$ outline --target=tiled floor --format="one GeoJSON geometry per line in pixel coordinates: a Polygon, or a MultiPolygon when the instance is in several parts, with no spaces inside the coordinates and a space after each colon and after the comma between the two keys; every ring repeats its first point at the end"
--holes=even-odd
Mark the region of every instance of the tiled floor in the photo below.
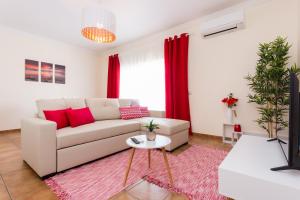
{"type": "MultiPolygon", "coordinates": [[[[30,168],[27,164],[22,161],[20,139],[20,132],[18,131],[0,132],[0,200],[48,200],[56,199],[56,197],[44,183],[30,168]]],[[[112,198],[114,200],[179,200],[186,199],[184,196],[173,193],[145,181],[139,181],[139,182],[126,188],[126,189],[112,198]]],[[[222,149],[230,149],[231,146],[222,143],[220,138],[198,134],[190,138],[190,144],[201,144],[222,149]]],[[[185,145],[172,152],[174,154],[179,154],[191,146],[189,145],[185,145]]]]}

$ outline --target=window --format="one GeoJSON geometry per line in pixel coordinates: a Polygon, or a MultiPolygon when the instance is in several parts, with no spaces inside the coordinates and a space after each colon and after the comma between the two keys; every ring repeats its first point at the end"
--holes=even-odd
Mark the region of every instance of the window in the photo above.
{"type": "Polygon", "coordinates": [[[155,57],[151,56],[146,58],[143,55],[143,58],[139,57],[139,59],[131,57],[132,58],[126,57],[122,57],[120,63],[121,61],[120,76],[120,98],[131,98],[138,99],[141,105],[146,106],[152,110],[165,110],[165,83],[164,62],[163,57],[155,57]]]}

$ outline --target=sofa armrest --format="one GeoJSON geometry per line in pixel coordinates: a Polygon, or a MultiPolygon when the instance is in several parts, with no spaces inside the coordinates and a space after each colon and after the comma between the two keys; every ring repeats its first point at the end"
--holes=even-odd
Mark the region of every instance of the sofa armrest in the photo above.
{"type": "Polygon", "coordinates": [[[150,110],[149,109],[150,117],[165,118],[165,111],[150,110]]]}
{"type": "Polygon", "coordinates": [[[56,123],[42,119],[36,118],[32,118],[30,119],[26,119],[22,120],[21,125],[21,138],[22,152],[23,160],[27,162],[35,171],[40,177],[56,172],[56,123]]]}

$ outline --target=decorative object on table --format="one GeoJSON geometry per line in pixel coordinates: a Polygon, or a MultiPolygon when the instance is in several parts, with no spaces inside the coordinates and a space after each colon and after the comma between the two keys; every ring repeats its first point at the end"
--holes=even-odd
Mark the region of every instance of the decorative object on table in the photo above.
{"type": "Polygon", "coordinates": [[[31,81],[38,82],[39,80],[39,62],[37,61],[26,59],[25,60],[25,81],[31,81]]]}
{"type": "Polygon", "coordinates": [[[56,63],[55,68],[55,83],[60,84],[65,84],[65,66],[61,65],[57,65],[56,63]]]}
{"type": "Polygon", "coordinates": [[[147,140],[150,141],[154,141],[156,137],[156,135],[155,130],[158,129],[159,129],[159,128],[158,124],[154,124],[152,119],[149,124],[144,126],[145,127],[149,130],[146,132],[147,140]]]}
{"type": "Polygon", "coordinates": [[[52,83],[53,83],[53,64],[44,62],[41,62],[41,82],[52,83]]]}
{"type": "Polygon", "coordinates": [[[238,99],[233,97],[233,93],[230,93],[228,96],[228,97],[222,99],[222,102],[227,105],[227,123],[232,124],[233,122],[233,113],[236,118],[237,116],[236,110],[232,109],[237,106],[238,99]]]}
{"type": "Polygon", "coordinates": [[[235,141],[239,140],[243,133],[241,127],[241,125],[239,124],[234,124],[234,131],[232,133],[232,145],[236,144],[235,143],[235,141]]]}
{"type": "Polygon", "coordinates": [[[239,124],[235,124],[234,127],[234,131],[237,132],[241,132],[241,125],[239,124]]]}
{"type": "MultiPolygon", "coordinates": [[[[216,199],[220,200],[227,199],[218,193],[218,167],[227,154],[227,152],[219,149],[207,147],[203,145],[193,145],[186,150],[178,155],[168,154],[169,164],[173,163],[172,170],[175,180],[174,184],[170,187],[167,171],[164,166],[164,162],[160,162],[162,156],[160,151],[153,150],[151,153],[152,164],[150,169],[146,168],[147,162],[147,151],[135,151],[134,160],[139,160],[142,162],[133,162],[130,173],[127,181],[127,185],[134,184],[142,178],[161,187],[166,188],[167,190],[186,195],[191,199],[197,200],[204,199],[216,199]],[[211,159],[202,159],[207,157],[211,159]]],[[[127,150],[104,158],[55,175],[45,180],[44,181],[57,196],[61,200],[67,200],[82,199],[82,197],[89,197],[89,199],[108,199],[124,189],[123,183],[119,178],[124,176],[125,165],[119,164],[128,162],[128,155],[131,150],[127,150]]]]}
{"type": "Polygon", "coordinates": [[[295,64],[288,68],[289,50],[291,46],[285,39],[286,38],[278,37],[273,41],[268,43],[261,43],[259,46],[259,59],[257,62],[256,71],[254,75],[249,74],[246,78],[248,81],[252,93],[248,95],[249,99],[249,103],[256,103],[260,116],[256,121],[258,125],[267,131],[269,138],[277,138],[278,132],[284,129],[289,125],[285,117],[288,109],[289,101],[289,76],[290,72],[293,72],[299,76],[300,70],[295,64]]]}
{"type": "Polygon", "coordinates": [[[134,137],[129,138],[132,139],[130,140],[136,144],[139,144],[143,142],[141,141],[140,141],[134,137]]]}
{"type": "Polygon", "coordinates": [[[84,37],[90,40],[94,41],[98,43],[111,43],[115,41],[116,39],[115,31],[116,21],[115,17],[113,13],[109,11],[97,6],[87,8],[83,9],[82,22],[82,28],[81,32],[84,37]]]}

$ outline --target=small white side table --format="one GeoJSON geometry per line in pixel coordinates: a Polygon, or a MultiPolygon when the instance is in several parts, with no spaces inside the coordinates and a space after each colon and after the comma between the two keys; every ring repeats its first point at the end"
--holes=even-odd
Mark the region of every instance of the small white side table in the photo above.
{"type": "Polygon", "coordinates": [[[227,143],[231,144],[232,142],[232,134],[234,131],[234,124],[223,123],[223,143],[227,143]]]}
{"type": "Polygon", "coordinates": [[[239,132],[233,131],[232,133],[232,137],[231,144],[234,145],[235,143],[235,138],[237,140],[241,139],[240,138],[243,134],[243,132],[239,132]]]}
{"type": "Polygon", "coordinates": [[[133,137],[140,141],[142,141],[143,142],[139,144],[135,144],[129,137],[126,141],[127,145],[133,148],[131,154],[129,158],[128,165],[125,176],[123,185],[126,186],[126,184],[128,176],[131,166],[134,155],[136,149],[147,149],[148,151],[148,166],[150,169],[151,165],[151,150],[154,149],[161,149],[164,159],[168,174],[171,185],[173,185],[173,180],[172,176],[167,157],[165,149],[165,146],[169,145],[171,143],[171,139],[165,136],[160,135],[156,135],[156,137],[155,141],[148,141],[146,137],[146,135],[137,135],[133,137]]]}

